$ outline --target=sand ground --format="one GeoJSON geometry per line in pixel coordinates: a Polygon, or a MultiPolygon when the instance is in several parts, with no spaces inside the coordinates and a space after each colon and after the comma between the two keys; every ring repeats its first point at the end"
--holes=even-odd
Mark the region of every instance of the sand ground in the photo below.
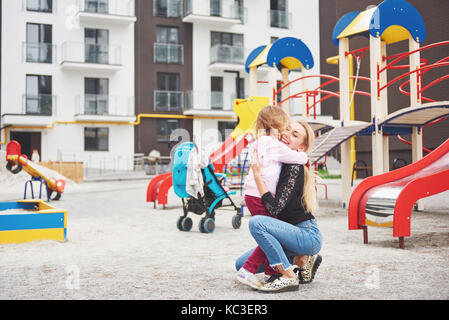
{"type": "MultiPolygon", "coordinates": [[[[361,231],[347,231],[347,211],[339,207],[340,187],[338,181],[328,181],[329,199],[323,200],[324,192],[320,189],[320,208],[316,215],[323,236],[322,263],[313,283],[300,286],[300,291],[275,294],[260,293],[235,282],[235,260],[241,254],[255,246],[248,229],[249,216],[247,211],[240,229],[234,230],[231,225],[232,211],[218,211],[216,219],[216,230],[211,234],[201,234],[198,229],[199,216],[191,215],[194,225],[190,232],[179,232],[175,224],[182,210],[180,200],[170,191],[168,207],[164,210],[145,202],[148,181],[91,182],[78,185],[70,183],[60,200],[51,205],[68,210],[68,242],[47,241],[0,246],[0,299],[156,299],[160,300],[189,299],[195,300],[210,299],[254,300],[263,299],[301,300],[312,299],[449,299],[449,217],[448,192],[427,199],[425,211],[412,213],[412,236],[405,240],[406,250],[399,249],[397,239],[392,237],[392,228],[369,228],[370,244],[363,245],[361,231]]],[[[0,201],[22,199],[24,177],[12,177],[3,170],[0,174],[0,201]]]]}

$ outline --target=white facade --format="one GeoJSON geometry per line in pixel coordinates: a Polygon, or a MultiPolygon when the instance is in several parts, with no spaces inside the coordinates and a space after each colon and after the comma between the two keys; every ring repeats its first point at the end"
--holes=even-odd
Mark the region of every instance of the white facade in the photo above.
{"type": "MultiPolygon", "coordinates": [[[[271,26],[270,11],[270,0],[243,0],[244,16],[241,22],[235,14],[235,0],[221,0],[221,17],[211,16],[211,0],[193,0],[189,6],[188,10],[191,14],[186,14],[186,7],[184,3],[184,16],[183,21],[193,23],[193,77],[194,105],[192,110],[186,110],[184,114],[192,114],[228,117],[235,116],[232,109],[232,102],[236,92],[236,73],[225,72],[225,70],[240,72],[240,77],[244,78],[244,99],[249,96],[249,77],[244,68],[244,63],[249,53],[254,49],[262,45],[269,45],[273,38],[294,37],[302,40],[312,52],[315,64],[308,74],[320,74],[319,15],[319,0],[287,0],[287,9],[284,16],[285,20],[284,28],[271,26]],[[214,63],[213,57],[215,48],[211,48],[211,35],[213,31],[243,35],[244,51],[243,63],[214,63]],[[212,110],[211,103],[207,104],[204,93],[211,92],[211,80],[214,76],[223,78],[223,110],[212,110]]],[[[219,143],[219,136],[216,132],[219,120],[210,120],[194,119],[194,136],[198,139],[202,137],[203,145],[215,144],[219,143]]],[[[267,84],[258,84],[258,96],[272,96],[271,90],[267,84]]],[[[291,110],[294,115],[303,111],[300,99],[293,99],[291,103],[291,110]]],[[[269,73],[266,67],[260,67],[258,73],[258,80],[268,80],[269,73]]],[[[316,88],[320,82],[319,78],[307,80],[308,89],[316,88]]],[[[290,94],[301,93],[301,86],[298,82],[290,87],[290,94]]],[[[289,81],[300,77],[300,73],[294,71],[289,74],[289,81]]],[[[282,80],[281,72],[277,72],[277,79],[282,80]]],[[[317,110],[318,115],[321,110],[317,110]]]]}
{"type": "MultiPolygon", "coordinates": [[[[2,0],[2,24],[1,99],[2,127],[7,127],[7,141],[10,141],[11,132],[41,132],[41,161],[87,161],[94,158],[108,159],[125,158],[134,153],[134,126],[130,123],[135,120],[134,101],[134,24],[136,20],[134,12],[134,0],[109,0],[108,12],[93,12],[85,6],[85,0],[61,0],[53,1],[52,13],[26,10],[39,1],[15,0],[2,0]],[[52,109],[50,113],[36,115],[29,112],[29,88],[27,89],[27,75],[42,75],[51,76],[52,109]],[[27,27],[28,23],[51,25],[52,50],[51,63],[28,62],[27,55],[32,54],[34,43],[27,43],[27,27]],[[90,47],[101,48],[97,45],[85,45],[85,29],[98,29],[107,30],[107,44],[101,47],[102,61],[88,60],[87,55],[90,47]],[[85,127],[96,128],[108,128],[107,147],[100,150],[87,151],[85,144],[85,127]],[[107,95],[93,95],[86,93],[85,78],[107,79],[107,95]],[[100,99],[103,107],[102,111],[88,111],[88,101],[95,101],[95,105],[100,105],[100,99]]],[[[111,160],[116,169],[127,169],[132,165],[132,161],[124,162],[117,167],[117,160],[111,160]]]]}

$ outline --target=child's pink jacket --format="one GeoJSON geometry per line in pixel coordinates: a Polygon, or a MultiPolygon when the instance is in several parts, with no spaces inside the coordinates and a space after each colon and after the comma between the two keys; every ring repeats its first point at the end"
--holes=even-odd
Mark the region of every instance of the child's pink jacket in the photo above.
{"type": "MultiPolygon", "coordinates": [[[[281,141],[270,136],[262,136],[251,145],[249,151],[249,159],[257,148],[259,160],[263,157],[262,164],[262,178],[270,192],[275,195],[277,185],[281,169],[282,163],[291,164],[306,164],[308,161],[308,155],[304,152],[299,152],[291,149],[281,141]]],[[[252,170],[250,169],[245,181],[246,195],[257,197],[261,197],[256,184],[252,170]]]]}

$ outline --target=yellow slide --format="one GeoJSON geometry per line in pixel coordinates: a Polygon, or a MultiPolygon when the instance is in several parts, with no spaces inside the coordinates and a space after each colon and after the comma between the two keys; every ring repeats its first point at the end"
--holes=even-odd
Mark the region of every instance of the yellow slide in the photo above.
{"type": "Polygon", "coordinates": [[[241,140],[243,138],[248,134],[254,134],[254,128],[253,124],[257,118],[259,111],[264,107],[269,105],[269,97],[250,97],[247,99],[236,99],[234,102],[233,108],[238,117],[238,123],[236,127],[219,148],[210,155],[210,160],[211,158],[213,163],[215,159],[220,156],[227,153],[227,150],[232,149],[237,144],[237,140],[241,140]]]}
{"type": "Polygon", "coordinates": [[[231,134],[234,139],[245,133],[254,133],[253,123],[254,123],[261,109],[269,105],[269,97],[250,97],[247,99],[235,99],[233,108],[234,112],[238,115],[239,123],[231,134]]]}

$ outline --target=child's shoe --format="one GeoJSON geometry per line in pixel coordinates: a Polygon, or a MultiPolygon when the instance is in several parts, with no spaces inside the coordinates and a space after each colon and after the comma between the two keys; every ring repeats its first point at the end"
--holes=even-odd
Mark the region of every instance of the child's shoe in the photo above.
{"type": "Polygon", "coordinates": [[[251,287],[255,289],[257,289],[262,285],[256,275],[246,270],[242,267],[237,273],[236,279],[240,282],[251,287]]]}

